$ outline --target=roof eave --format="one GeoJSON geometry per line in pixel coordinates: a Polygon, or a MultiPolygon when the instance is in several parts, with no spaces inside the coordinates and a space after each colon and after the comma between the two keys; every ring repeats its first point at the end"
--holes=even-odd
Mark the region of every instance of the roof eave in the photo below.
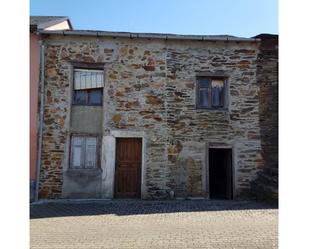
{"type": "Polygon", "coordinates": [[[228,37],[215,37],[199,35],[185,35],[163,34],[140,33],[122,32],[118,32],[96,31],[79,30],[57,31],[52,31],[42,30],[39,34],[52,35],[77,36],[84,36],[107,37],[118,37],[135,38],[154,39],[177,40],[188,40],[211,41],[219,41],[250,42],[260,42],[260,38],[250,38],[228,37]]]}

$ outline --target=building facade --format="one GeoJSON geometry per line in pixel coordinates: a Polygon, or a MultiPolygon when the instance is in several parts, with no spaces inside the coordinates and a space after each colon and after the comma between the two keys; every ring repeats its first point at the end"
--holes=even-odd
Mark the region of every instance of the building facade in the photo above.
{"type": "Polygon", "coordinates": [[[256,179],[259,172],[266,167],[263,155],[260,113],[260,97],[261,85],[258,80],[258,56],[260,49],[261,40],[256,38],[249,39],[226,36],[189,36],[121,33],[86,31],[43,31],[45,76],[44,77],[44,106],[39,191],[39,198],[132,198],[155,199],[180,198],[216,198],[233,199],[250,197],[251,185],[256,179]]]}

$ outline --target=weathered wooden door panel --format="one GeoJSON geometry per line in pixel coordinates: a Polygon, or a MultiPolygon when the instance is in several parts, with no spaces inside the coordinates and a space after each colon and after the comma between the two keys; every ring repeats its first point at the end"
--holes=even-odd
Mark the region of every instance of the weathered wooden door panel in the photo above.
{"type": "Polygon", "coordinates": [[[142,148],[142,138],[116,138],[116,159],[115,182],[115,198],[140,198],[141,180],[141,170],[142,148]]]}

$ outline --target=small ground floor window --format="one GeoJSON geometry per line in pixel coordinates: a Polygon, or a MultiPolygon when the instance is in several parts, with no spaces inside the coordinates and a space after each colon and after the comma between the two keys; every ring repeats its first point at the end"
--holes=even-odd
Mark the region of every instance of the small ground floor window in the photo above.
{"type": "Polygon", "coordinates": [[[71,138],[71,148],[70,167],[74,169],[92,169],[97,167],[98,165],[98,138],[94,136],[90,136],[72,135],[71,138]]]}

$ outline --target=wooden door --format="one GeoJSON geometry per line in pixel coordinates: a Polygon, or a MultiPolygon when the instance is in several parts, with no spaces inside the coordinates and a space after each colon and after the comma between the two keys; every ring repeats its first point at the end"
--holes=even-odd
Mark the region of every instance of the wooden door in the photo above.
{"type": "Polygon", "coordinates": [[[116,158],[115,181],[115,198],[140,198],[141,182],[141,174],[142,152],[142,138],[116,138],[116,158]]]}

